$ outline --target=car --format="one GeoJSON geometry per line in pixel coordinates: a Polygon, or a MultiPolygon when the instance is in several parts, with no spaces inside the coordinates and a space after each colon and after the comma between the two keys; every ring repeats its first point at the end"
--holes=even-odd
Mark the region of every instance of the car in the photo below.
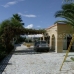
{"type": "Polygon", "coordinates": [[[45,41],[38,41],[34,43],[34,50],[38,52],[45,51],[47,51],[48,53],[49,49],[49,46],[47,42],[45,41]]]}

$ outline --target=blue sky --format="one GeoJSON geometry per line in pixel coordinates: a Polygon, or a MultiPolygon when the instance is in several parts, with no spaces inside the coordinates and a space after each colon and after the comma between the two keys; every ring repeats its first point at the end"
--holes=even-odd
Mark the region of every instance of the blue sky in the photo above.
{"type": "Polygon", "coordinates": [[[60,18],[55,18],[54,13],[55,15],[55,12],[61,9],[61,7],[62,3],[63,5],[62,0],[0,0],[0,22],[1,22],[6,19],[10,19],[8,18],[12,17],[13,14],[18,13],[20,16],[21,14],[22,19],[25,24],[25,27],[28,28],[34,28],[38,29],[43,28],[48,28],[48,27],[53,25],[56,20],[60,20],[60,18]]]}

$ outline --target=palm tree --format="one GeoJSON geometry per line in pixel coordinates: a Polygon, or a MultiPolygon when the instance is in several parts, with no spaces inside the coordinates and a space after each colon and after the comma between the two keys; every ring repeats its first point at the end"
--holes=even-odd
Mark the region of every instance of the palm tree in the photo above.
{"type": "MultiPolygon", "coordinates": [[[[69,25],[73,25],[71,26],[74,27],[74,3],[68,3],[70,4],[66,4],[62,5],[62,10],[56,12],[55,17],[61,17],[66,19],[62,21],[57,21],[54,23],[58,22],[62,22],[65,23],[69,25]]],[[[66,57],[64,59],[63,63],[64,63],[68,55],[69,50],[70,51],[73,41],[73,39],[70,41],[70,42],[67,53],[66,52],[66,57]]],[[[60,72],[61,71],[63,64],[62,64],[60,68],[60,72]]],[[[73,38],[74,37],[74,33],[72,37],[73,38]]]]}
{"type": "Polygon", "coordinates": [[[13,19],[14,19],[18,21],[23,25],[25,24],[23,22],[22,24],[22,20],[20,15],[18,14],[13,14],[12,20],[13,19]]]}
{"type": "Polygon", "coordinates": [[[69,3],[71,4],[66,4],[62,5],[62,10],[60,10],[55,13],[55,17],[60,17],[66,19],[64,20],[60,20],[55,22],[55,23],[60,22],[71,25],[74,27],[74,3],[69,3]]]}
{"type": "Polygon", "coordinates": [[[21,16],[17,14],[13,14],[13,17],[11,17],[19,21],[20,22],[22,22],[21,16]]]}
{"type": "Polygon", "coordinates": [[[74,0],[65,0],[63,1],[67,2],[71,1],[72,2],[74,0]]]}

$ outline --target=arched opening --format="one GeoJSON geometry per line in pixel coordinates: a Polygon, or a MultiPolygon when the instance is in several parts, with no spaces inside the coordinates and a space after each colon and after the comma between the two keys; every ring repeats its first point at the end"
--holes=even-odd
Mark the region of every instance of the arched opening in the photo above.
{"type": "Polygon", "coordinates": [[[55,37],[56,36],[52,35],[52,50],[55,51],[55,37]]]}
{"type": "Polygon", "coordinates": [[[50,36],[46,36],[45,39],[48,44],[50,43],[50,36]]]}
{"type": "Polygon", "coordinates": [[[50,37],[48,33],[45,33],[44,36],[45,41],[49,44],[50,42],[50,37]]]}

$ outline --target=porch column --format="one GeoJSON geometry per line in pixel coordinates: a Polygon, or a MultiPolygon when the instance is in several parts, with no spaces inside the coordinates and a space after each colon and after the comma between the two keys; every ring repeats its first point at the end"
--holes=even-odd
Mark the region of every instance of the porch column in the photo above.
{"type": "Polygon", "coordinates": [[[50,43],[49,41],[50,44],[49,45],[51,50],[52,46],[52,36],[50,36],[50,43]]]}
{"type": "Polygon", "coordinates": [[[57,41],[57,48],[56,52],[59,53],[63,52],[63,38],[61,37],[60,39],[58,36],[57,41]]]}

